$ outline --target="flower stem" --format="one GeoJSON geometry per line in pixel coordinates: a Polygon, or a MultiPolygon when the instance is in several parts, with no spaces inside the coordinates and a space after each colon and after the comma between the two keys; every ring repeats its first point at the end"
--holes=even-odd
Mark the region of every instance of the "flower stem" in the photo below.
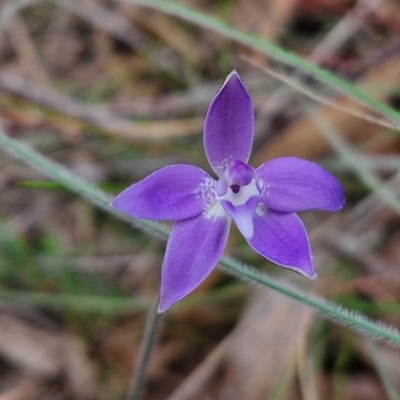
{"type": "Polygon", "coordinates": [[[152,351],[157,340],[161,325],[161,314],[157,312],[159,301],[159,297],[158,297],[147,313],[147,317],[142,340],[139,350],[138,355],[132,375],[126,400],[141,400],[143,397],[143,391],[146,371],[151,357],[152,351]]]}

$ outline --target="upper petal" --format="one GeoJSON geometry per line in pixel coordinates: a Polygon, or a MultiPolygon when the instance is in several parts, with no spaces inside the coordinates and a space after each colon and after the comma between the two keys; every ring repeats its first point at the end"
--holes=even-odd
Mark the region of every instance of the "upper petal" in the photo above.
{"type": "Polygon", "coordinates": [[[262,188],[261,200],[266,207],[277,211],[288,212],[294,212],[312,209],[320,209],[328,211],[336,211],[342,208],[344,204],[344,199],[343,190],[339,181],[328,172],[316,164],[312,162],[297,158],[291,157],[284,157],[269,161],[262,165],[256,170],[258,179],[261,184],[262,188]]]}
{"type": "Polygon", "coordinates": [[[225,248],[228,236],[230,223],[230,218],[219,216],[208,216],[206,213],[197,217],[177,222],[174,227],[169,238],[164,261],[162,268],[162,277],[159,312],[163,312],[173,304],[194,290],[207,277],[217,264],[225,248]]]}
{"type": "Polygon", "coordinates": [[[127,188],[112,201],[111,206],[127,213],[137,218],[151,219],[156,220],[178,220],[193,217],[200,214],[210,205],[215,201],[215,191],[216,181],[200,168],[190,165],[183,165],[179,164],[166,167],[153,173],[141,181],[127,188]]]}
{"type": "Polygon", "coordinates": [[[232,71],[210,105],[205,119],[204,132],[204,143],[206,154],[210,164],[219,177],[231,163],[236,160],[247,162],[249,158],[253,141],[254,121],[254,114],[252,102],[249,94],[236,71],[232,71]]]}
{"type": "Polygon", "coordinates": [[[269,260],[283,267],[291,269],[309,278],[315,278],[316,276],[313,265],[311,251],[307,233],[301,220],[293,213],[284,213],[267,210],[260,206],[254,215],[254,233],[252,238],[247,240],[251,247],[257,252],[269,260]]]}

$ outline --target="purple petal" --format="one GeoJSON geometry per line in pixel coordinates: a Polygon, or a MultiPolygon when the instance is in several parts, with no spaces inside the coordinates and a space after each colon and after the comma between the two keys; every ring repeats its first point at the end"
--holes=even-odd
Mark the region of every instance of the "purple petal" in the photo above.
{"type": "Polygon", "coordinates": [[[249,158],[253,141],[254,119],[253,105],[250,96],[236,71],[233,71],[227,78],[225,82],[211,103],[206,116],[204,128],[204,145],[208,160],[214,171],[220,176],[231,163],[236,160],[247,162],[249,158]]]}
{"type": "Polygon", "coordinates": [[[261,200],[266,207],[277,211],[288,212],[294,212],[312,209],[320,209],[328,211],[336,211],[342,208],[344,204],[344,197],[342,188],[338,180],[325,170],[316,164],[302,159],[291,157],[284,157],[275,159],[265,163],[257,169],[257,175],[263,190],[261,196],[261,200]]]}
{"type": "Polygon", "coordinates": [[[230,223],[230,219],[226,217],[214,217],[208,218],[203,215],[197,217],[177,222],[174,227],[169,239],[162,269],[162,279],[159,312],[163,312],[176,302],[197,288],[216,266],[225,248],[228,236],[230,223]]]}
{"type": "Polygon", "coordinates": [[[127,188],[114,199],[111,206],[127,213],[137,218],[160,220],[179,220],[193,217],[199,215],[210,205],[215,201],[215,191],[216,181],[205,172],[199,168],[189,165],[173,165],[164,168],[153,173],[141,181],[127,188]]]}
{"type": "Polygon", "coordinates": [[[251,247],[257,252],[269,260],[283,267],[291,269],[309,278],[314,279],[316,275],[313,267],[311,251],[308,236],[303,224],[296,214],[292,213],[282,213],[258,208],[254,216],[254,234],[252,238],[247,240],[251,247]]]}

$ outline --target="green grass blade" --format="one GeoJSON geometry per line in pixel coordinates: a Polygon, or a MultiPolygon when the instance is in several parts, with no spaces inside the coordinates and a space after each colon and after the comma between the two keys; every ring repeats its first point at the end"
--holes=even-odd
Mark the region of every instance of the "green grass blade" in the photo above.
{"type": "Polygon", "coordinates": [[[354,98],[363,104],[384,115],[391,118],[394,121],[400,122],[400,113],[394,109],[387,105],[370,97],[360,89],[340,78],[291,52],[287,51],[281,47],[273,43],[261,38],[237,29],[227,24],[221,20],[194,9],[172,1],[158,0],[119,0],[128,3],[137,4],[164,12],[168,14],[185,20],[191,23],[214,31],[221,35],[257,50],[274,58],[309,73],[316,78],[324,82],[334,88],[354,98]]]}
{"type": "Polygon", "coordinates": [[[139,313],[145,311],[149,308],[150,304],[138,299],[133,298],[111,297],[79,294],[59,293],[49,293],[34,291],[20,291],[2,290],[0,294],[0,299],[24,304],[29,303],[37,306],[60,310],[65,310],[82,313],[87,313],[111,315],[133,313],[139,313]]]}

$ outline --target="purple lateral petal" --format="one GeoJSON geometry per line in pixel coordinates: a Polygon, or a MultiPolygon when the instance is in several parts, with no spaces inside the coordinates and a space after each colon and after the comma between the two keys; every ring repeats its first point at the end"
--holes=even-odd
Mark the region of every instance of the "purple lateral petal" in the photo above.
{"type": "Polygon", "coordinates": [[[303,224],[296,214],[292,213],[282,213],[258,208],[254,216],[254,234],[252,238],[247,240],[251,247],[257,252],[269,260],[283,267],[291,269],[307,277],[312,279],[316,277],[312,261],[311,251],[308,236],[303,224]]]}
{"type": "Polygon", "coordinates": [[[342,187],[338,180],[325,170],[316,164],[312,162],[297,158],[291,157],[284,157],[268,161],[257,169],[257,175],[263,189],[261,197],[261,200],[266,207],[277,211],[288,212],[294,212],[315,209],[320,209],[328,211],[336,211],[342,208],[344,204],[344,197],[342,187]]]}
{"type": "Polygon", "coordinates": [[[208,160],[214,171],[220,176],[231,163],[236,160],[247,162],[249,158],[253,141],[254,119],[253,105],[250,96],[236,71],[232,71],[210,105],[205,119],[204,132],[204,145],[208,160]]]}
{"type": "Polygon", "coordinates": [[[194,290],[211,272],[217,264],[223,252],[227,241],[230,223],[230,219],[226,217],[214,217],[208,218],[203,215],[197,217],[177,222],[174,227],[170,236],[167,247],[164,262],[162,268],[162,276],[160,302],[158,311],[163,312],[176,302],[194,290]]]}
{"type": "Polygon", "coordinates": [[[137,218],[160,220],[179,220],[193,217],[200,214],[210,205],[215,201],[215,187],[217,182],[201,169],[191,165],[173,165],[164,168],[153,173],[141,181],[127,188],[112,201],[111,206],[127,213],[137,218]]]}

